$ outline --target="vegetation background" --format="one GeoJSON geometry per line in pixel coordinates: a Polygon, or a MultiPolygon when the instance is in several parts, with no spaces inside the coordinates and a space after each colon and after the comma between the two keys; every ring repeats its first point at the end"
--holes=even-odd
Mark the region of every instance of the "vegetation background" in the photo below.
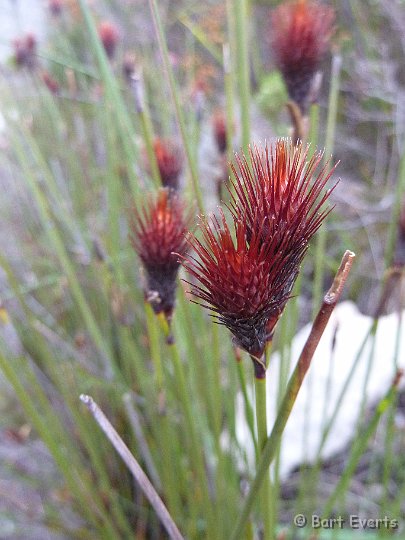
{"type": "MultiPolygon", "coordinates": [[[[165,330],[144,301],[140,263],[128,239],[130,211],[160,184],[153,152],[153,137],[171,138],[181,149],[183,196],[197,210],[199,202],[209,211],[217,205],[217,182],[223,180],[223,159],[215,144],[212,115],[220,109],[227,119],[228,155],[248,143],[291,134],[290,119],[286,108],[287,94],[270,49],[270,12],[278,2],[238,0],[224,2],[109,0],[67,0],[41,3],[44,29],[31,28],[37,43],[27,61],[15,63],[19,47],[4,34],[0,89],[1,111],[0,320],[1,414],[0,537],[5,538],[162,538],[165,534],[143,495],[78,398],[84,392],[96,399],[148,474],[186,538],[229,538],[254,472],[247,465],[246,449],[236,437],[235,396],[248,386],[247,403],[250,407],[251,361],[237,362],[228,333],[188,300],[180,283],[173,327],[175,346],[166,345],[165,330]],[[104,20],[117,30],[114,53],[108,58],[96,31],[104,20]],[[225,433],[230,446],[222,444],[225,433]]],[[[276,335],[275,349],[287,353],[296,329],[312,319],[347,247],[358,255],[345,293],[363,313],[375,318],[404,308],[403,270],[405,259],[405,131],[405,5],[403,0],[335,0],[336,28],[330,53],[323,64],[324,77],[319,102],[311,110],[310,140],[338,160],[341,183],[333,195],[334,212],[306,260],[295,297],[289,304],[276,335]]],[[[359,508],[365,515],[403,517],[405,494],[404,457],[404,394],[397,394],[377,427],[378,407],[367,411],[353,440],[363,437],[364,447],[352,445],[329,463],[296,471],[282,484],[275,475],[273,503],[279,538],[296,538],[303,533],[291,525],[292,514],[322,512],[331,496],[334,512],[345,514],[359,508]],[[344,487],[338,483],[348,464],[353,465],[344,487]]],[[[249,535],[257,538],[262,524],[257,510],[249,535]]],[[[333,538],[352,538],[353,532],[335,531],[333,538]]],[[[21,9],[22,0],[14,0],[6,9],[21,9]]],[[[381,530],[363,535],[368,538],[390,534],[381,530]]]]}

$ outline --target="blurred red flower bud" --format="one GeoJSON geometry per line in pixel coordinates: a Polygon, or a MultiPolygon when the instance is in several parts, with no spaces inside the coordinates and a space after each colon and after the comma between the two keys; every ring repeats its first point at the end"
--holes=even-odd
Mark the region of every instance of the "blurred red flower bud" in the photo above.
{"type": "Polygon", "coordinates": [[[185,254],[187,250],[186,237],[190,219],[185,213],[184,205],[177,194],[169,194],[169,189],[160,189],[157,196],[156,200],[152,200],[139,211],[135,211],[131,219],[131,241],[143,264],[146,273],[147,285],[146,295],[156,313],[164,313],[169,320],[175,304],[176,280],[180,264],[179,257],[185,254]]]}
{"type": "Polygon", "coordinates": [[[41,75],[42,80],[47,87],[51,93],[55,94],[55,95],[59,93],[60,87],[58,82],[50,75],[48,71],[43,71],[41,75]]]}
{"type": "Polygon", "coordinates": [[[319,69],[322,60],[329,47],[330,41],[334,28],[335,13],[332,8],[312,0],[294,0],[281,4],[273,11],[271,19],[271,42],[277,65],[284,77],[290,98],[298,104],[303,114],[308,110],[313,83],[315,83],[315,76],[319,69]]]}
{"type": "Polygon", "coordinates": [[[98,27],[98,34],[101,41],[108,57],[108,58],[112,59],[115,53],[116,47],[118,43],[119,37],[119,33],[118,29],[114,24],[109,21],[102,21],[98,27]]]}
{"type": "Polygon", "coordinates": [[[18,66],[32,68],[35,64],[36,42],[36,37],[32,34],[28,34],[20,38],[15,39],[13,43],[14,49],[14,56],[15,62],[18,66]]]}
{"type": "Polygon", "coordinates": [[[226,152],[228,144],[227,143],[227,134],[226,119],[224,113],[221,111],[217,111],[212,118],[212,122],[214,133],[215,140],[217,145],[218,150],[222,155],[226,152]]]}
{"type": "Polygon", "coordinates": [[[178,189],[179,185],[179,179],[182,169],[182,155],[180,150],[176,144],[172,141],[159,138],[156,138],[154,142],[154,151],[162,183],[162,186],[174,189],[178,189]]]}

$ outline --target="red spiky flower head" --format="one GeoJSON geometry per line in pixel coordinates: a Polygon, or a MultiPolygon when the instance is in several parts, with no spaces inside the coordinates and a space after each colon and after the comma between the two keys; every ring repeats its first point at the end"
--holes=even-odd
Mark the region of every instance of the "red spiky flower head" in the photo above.
{"type": "Polygon", "coordinates": [[[283,283],[282,298],[267,324],[268,335],[271,339],[276,324],[283,310],[299,272],[300,264],[309,246],[309,242],[331,209],[323,207],[334,187],[328,191],[324,189],[334,169],[330,170],[328,162],[324,167],[320,167],[323,157],[323,152],[317,152],[308,160],[309,145],[295,144],[289,139],[278,139],[272,147],[250,149],[251,168],[245,157],[236,156],[236,166],[231,166],[235,177],[232,182],[233,192],[231,196],[230,210],[235,219],[242,219],[246,224],[248,237],[256,231],[260,230],[263,243],[270,246],[275,253],[283,252],[283,269],[279,278],[283,283]]]}
{"type": "Polygon", "coordinates": [[[168,320],[171,317],[175,303],[176,281],[179,265],[178,255],[184,255],[187,250],[187,244],[186,237],[190,220],[185,214],[184,205],[177,194],[169,194],[168,189],[159,189],[156,200],[152,200],[139,211],[134,211],[131,221],[131,241],[143,264],[146,273],[147,287],[146,294],[156,314],[163,312],[168,320]]]}
{"type": "Polygon", "coordinates": [[[112,22],[108,21],[102,21],[98,27],[98,34],[107,55],[109,59],[113,58],[119,39],[119,33],[118,29],[112,22]]]}
{"type": "Polygon", "coordinates": [[[287,3],[282,3],[273,11],[271,19],[271,42],[277,65],[284,77],[290,98],[298,104],[303,114],[308,110],[314,78],[319,69],[321,61],[328,49],[333,30],[333,26],[335,15],[332,8],[312,0],[293,0],[287,3]]]}
{"type": "Polygon", "coordinates": [[[198,281],[198,285],[191,284],[193,295],[202,300],[204,306],[213,311],[219,322],[225,325],[233,333],[236,344],[255,358],[260,372],[262,368],[261,360],[266,342],[266,323],[275,309],[282,293],[277,275],[282,271],[283,257],[279,254],[274,254],[270,248],[261,241],[261,231],[259,230],[250,235],[249,243],[246,225],[240,218],[234,222],[235,240],[221,210],[221,221],[214,217],[211,221],[201,220],[200,227],[203,238],[202,243],[193,235],[189,241],[199,258],[189,255],[183,263],[188,273],[198,281]]]}
{"type": "Polygon", "coordinates": [[[266,369],[260,358],[290,295],[310,239],[330,210],[322,208],[331,191],[324,191],[324,187],[331,174],[325,167],[315,174],[322,157],[321,152],[307,161],[308,148],[303,148],[302,144],[294,146],[291,141],[280,140],[272,147],[263,149],[255,148],[250,152],[251,168],[246,158],[237,156],[237,166],[232,167],[235,175],[230,210],[233,217],[236,241],[232,240],[232,235],[223,215],[221,222],[214,218],[211,222],[202,221],[201,226],[203,238],[202,242],[192,235],[190,242],[196,253],[196,258],[189,256],[184,263],[187,270],[200,284],[192,286],[192,293],[214,312],[220,322],[230,329],[238,345],[247,351],[255,361],[256,377],[263,377],[266,369]]]}
{"type": "Polygon", "coordinates": [[[178,189],[179,185],[179,179],[182,169],[182,158],[180,150],[174,142],[160,138],[156,138],[154,142],[154,150],[159,171],[162,183],[162,186],[174,189],[178,189]]]}

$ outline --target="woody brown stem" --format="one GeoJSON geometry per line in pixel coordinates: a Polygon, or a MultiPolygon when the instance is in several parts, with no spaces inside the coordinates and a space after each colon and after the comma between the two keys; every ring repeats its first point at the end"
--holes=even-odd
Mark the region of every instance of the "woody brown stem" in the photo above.
{"type": "Polygon", "coordinates": [[[354,260],[355,255],[350,251],[345,251],[342,260],[331,287],[324,297],[323,302],[296,366],[291,376],[272,431],[265,444],[253,483],[231,538],[233,540],[241,538],[253,505],[268,474],[268,469],[272,462],[279,446],[282,435],[301,386],[309,367],[316,349],[332,313],[339,299],[354,260]]]}
{"type": "Polygon", "coordinates": [[[166,507],[137,461],[97,404],[90,396],[81,394],[80,400],[85,404],[102,430],[110,441],[125,463],[142,490],[144,494],[151,504],[165,529],[172,540],[184,540],[166,507]]]}

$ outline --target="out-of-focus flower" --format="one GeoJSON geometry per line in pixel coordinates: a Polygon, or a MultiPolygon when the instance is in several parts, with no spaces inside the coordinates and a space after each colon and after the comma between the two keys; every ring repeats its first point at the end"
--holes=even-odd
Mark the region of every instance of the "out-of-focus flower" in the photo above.
{"type": "Polygon", "coordinates": [[[287,3],[282,3],[273,11],[271,19],[271,42],[277,65],[284,77],[290,98],[297,103],[303,114],[307,112],[313,92],[312,86],[316,83],[316,76],[323,58],[329,47],[335,16],[333,8],[312,0],[293,0],[287,3]]]}
{"type": "Polygon", "coordinates": [[[43,71],[41,75],[42,80],[47,87],[51,93],[55,95],[59,93],[60,87],[58,82],[50,75],[48,71],[43,71]]]}
{"type": "Polygon", "coordinates": [[[135,211],[131,221],[131,241],[143,264],[146,275],[146,297],[157,314],[162,313],[170,320],[175,304],[176,280],[180,263],[178,259],[179,255],[183,257],[187,250],[187,244],[186,237],[188,230],[190,218],[186,216],[184,205],[176,193],[169,196],[169,190],[161,189],[158,193],[157,199],[150,202],[139,211],[135,211]]]}
{"type": "Polygon", "coordinates": [[[119,39],[119,33],[118,29],[112,22],[108,21],[102,21],[98,27],[98,34],[101,41],[108,57],[108,58],[113,59],[115,52],[119,39]]]}
{"type": "Polygon", "coordinates": [[[137,62],[135,53],[134,53],[127,51],[124,56],[123,62],[122,65],[122,71],[125,78],[127,82],[131,82],[132,78],[134,75],[136,71],[137,62]]]}
{"type": "Polygon", "coordinates": [[[224,114],[222,111],[218,111],[213,114],[212,121],[214,135],[218,150],[220,154],[224,154],[226,152],[228,144],[227,143],[227,136],[226,119],[224,114]]]}
{"type": "Polygon", "coordinates": [[[50,12],[53,16],[58,16],[62,13],[64,1],[62,0],[48,0],[48,8],[50,12]]]}
{"type": "Polygon", "coordinates": [[[37,41],[33,34],[30,33],[20,38],[15,39],[13,43],[14,49],[14,59],[16,64],[21,67],[33,68],[35,64],[35,57],[37,41]]]}
{"type": "Polygon", "coordinates": [[[153,146],[160,175],[163,186],[176,190],[179,186],[179,179],[182,169],[182,155],[180,150],[174,142],[160,138],[156,138],[153,146]]]}
{"type": "Polygon", "coordinates": [[[307,162],[308,149],[303,149],[302,145],[293,146],[290,141],[280,140],[271,148],[259,149],[255,147],[250,154],[252,168],[244,157],[237,157],[237,167],[233,167],[235,178],[232,183],[233,191],[230,208],[234,223],[235,241],[223,214],[221,220],[202,221],[200,226],[203,237],[202,242],[193,235],[189,241],[197,255],[197,259],[189,255],[183,263],[187,270],[200,284],[192,286],[192,293],[204,303],[233,334],[237,345],[246,350],[254,358],[256,375],[263,378],[265,367],[261,359],[268,341],[289,297],[311,237],[319,227],[330,210],[322,208],[331,191],[324,191],[325,185],[331,174],[325,166],[316,175],[316,170],[322,158],[322,154],[316,154],[307,162]]]}

